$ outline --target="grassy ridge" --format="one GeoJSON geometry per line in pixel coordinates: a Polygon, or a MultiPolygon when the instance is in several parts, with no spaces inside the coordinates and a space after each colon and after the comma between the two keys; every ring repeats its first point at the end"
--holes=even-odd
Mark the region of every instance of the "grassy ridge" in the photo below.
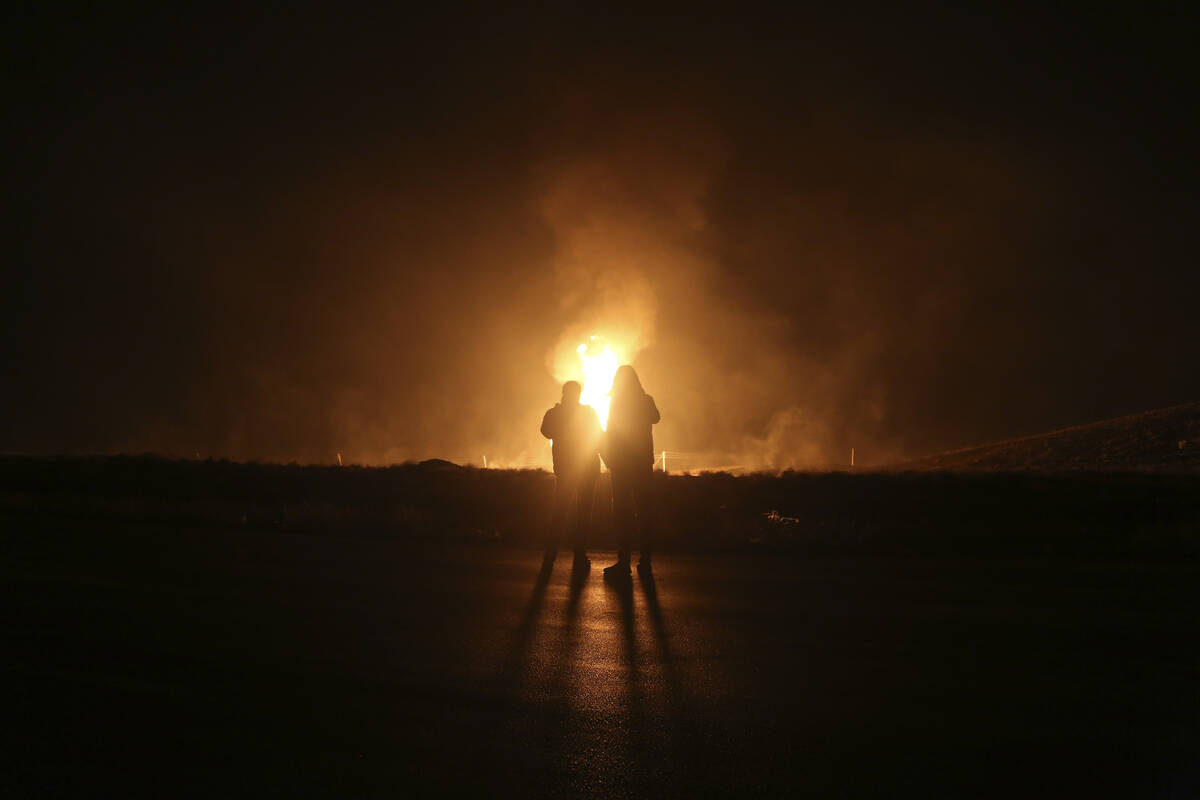
{"type": "Polygon", "coordinates": [[[1005,470],[1200,472],[1200,402],[1194,402],[1020,438],[942,453],[899,464],[899,469],[940,471],[1005,470]]]}
{"type": "MultiPolygon", "coordinates": [[[[781,475],[656,475],[653,518],[662,550],[767,549],[902,556],[1002,556],[1193,557],[1200,553],[1200,475],[1134,473],[785,473],[781,475]]],[[[11,457],[0,459],[0,514],[12,524],[42,525],[68,522],[235,527],[327,535],[467,539],[537,547],[545,540],[554,478],[545,472],[460,468],[440,462],[382,468],[332,467],[170,460],[151,457],[57,458],[11,457]]],[[[597,491],[595,547],[612,547],[605,477],[597,491]]]]}

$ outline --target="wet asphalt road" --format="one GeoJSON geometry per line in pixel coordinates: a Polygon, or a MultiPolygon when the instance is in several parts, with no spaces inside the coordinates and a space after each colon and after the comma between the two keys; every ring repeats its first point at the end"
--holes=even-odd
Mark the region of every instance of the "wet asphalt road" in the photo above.
{"type": "Polygon", "coordinates": [[[395,541],[242,532],[37,524],[10,527],[3,540],[4,678],[10,691],[3,785],[16,796],[75,796],[147,788],[173,795],[406,796],[454,792],[541,796],[1058,796],[1089,792],[1103,796],[1190,797],[1200,795],[1200,672],[1196,565],[982,561],[812,560],[765,555],[663,555],[651,583],[635,576],[630,591],[612,589],[599,576],[612,554],[594,554],[592,573],[573,581],[568,558],[561,558],[547,581],[539,579],[540,552],[483,545],[413,549],[395,541]]]}

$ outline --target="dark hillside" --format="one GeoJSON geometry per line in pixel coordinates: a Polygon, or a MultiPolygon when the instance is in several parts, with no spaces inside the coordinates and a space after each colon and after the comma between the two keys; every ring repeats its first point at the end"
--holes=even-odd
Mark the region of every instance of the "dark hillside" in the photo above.
{"type": "Polygon", "coordinates": [[[1200,471],[1200,401],[1068,428],[1047,433],[941,453],[895,465],[896,469],[932,471],[996,470],[1081,471],[1200,471]]]}
{"type": "MultiPolygon", "coordinates": [[[[1179,473],[908,472],[900,473],[827,473],[656,475],[653,525],[663,551],[762,550],[899,556],[1034,555],[1173,556],[1197,552],[1200,535],[1200,475],[1179,473]]],[[[186,527],[302,534],[435,541],[470,541],[538,547],[545,541],[554,477],[542,471],[486,470],[431,463],[384,468],[328,467],[169,460],[148,457],[72,458],[0,458],[0,521],[14,528],[85,524],[116,528],[133,524],[168,530],[186,527]]],[[[607,480],[602,476],[595,505],[593,547],[613,547],[607,480]]]]}

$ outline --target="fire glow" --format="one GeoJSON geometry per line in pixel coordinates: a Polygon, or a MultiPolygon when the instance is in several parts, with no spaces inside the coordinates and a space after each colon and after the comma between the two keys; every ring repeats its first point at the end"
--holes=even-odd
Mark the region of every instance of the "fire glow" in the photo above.
{"type": "Polygon", "coordinates": [[[596,336],[591,336],[588,343],[580,344],[576,350],[579,358],[583,378],[582,385],[581,403],[591,406],[597,413],[602,427],[606,429],[610,402],[609,393],[611,389],[614,376],[621,361],[610,345],[596,336]]]}

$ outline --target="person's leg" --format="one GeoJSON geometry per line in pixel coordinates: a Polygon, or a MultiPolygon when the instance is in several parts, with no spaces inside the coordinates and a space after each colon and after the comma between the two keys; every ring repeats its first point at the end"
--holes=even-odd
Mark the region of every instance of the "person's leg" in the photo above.
{"type": "Polygon", "coordinates": [[[593,507],[595,484],[597,475],[589,473],[581,476],[577,486],[576,503],[576,515],[573,544],[574,554],[577,559],[586,559],[587,540],[590,532],[593,507]]]}
{"type": "Polygon", "coordinates": [[[653,553],[653,545],[655,521],[655,505],[653,495],[653,473],[651,469],[639,473],[633,483],[634,504],[636,508],[640,555],[639,562],[639,570],[649,570],[653,553]]]}
{"type": "Polygon", "coordinates": [[[617,535],[618,551],[618,563],[627,570],[630,562],[631,536],[636,517],[633,504],[634,500],[628,473],[624,471],[615,471],[610,473],[612,488],[612,501],[613,523],[617,535]]]}
{"type": "Polygon", "coordinates": [[[545,558],[551,561],[556,557],[559,542],[561,541],[568,517],[569,508],[574,489],[571,482],[562,475],[556,475],[550,526],[546,540],[545,553],[545,558]]]}

